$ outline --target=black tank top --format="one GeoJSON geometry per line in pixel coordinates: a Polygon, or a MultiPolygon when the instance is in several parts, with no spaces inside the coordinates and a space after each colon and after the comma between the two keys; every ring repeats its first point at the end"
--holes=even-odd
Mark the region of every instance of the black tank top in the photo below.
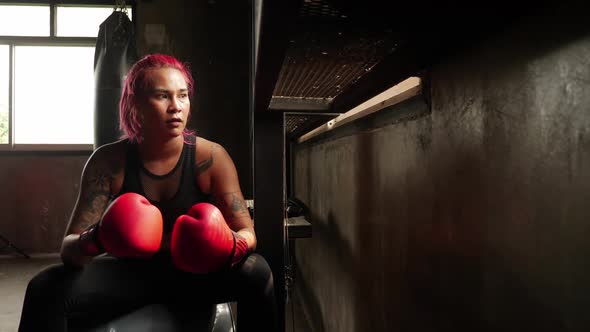
{"type": "Polygon", "coordinates": [[[196,138],[192,137],[190,143],[185,143],[180,157],[176,165],[167,175],[156,175],[149,172],[142,164],[139,155],[137,144],[127,142],[127,148],[124,179],[121,191],[117,196],[130,192],[138,193],[145,197],[162,212],[164,223],[164,233],[170,233],[177,218],[188,211],[195,204],[201,202],[211,202],[210,195],[203,193],[198,186],[195,177],[195,150],[196,138]]]}

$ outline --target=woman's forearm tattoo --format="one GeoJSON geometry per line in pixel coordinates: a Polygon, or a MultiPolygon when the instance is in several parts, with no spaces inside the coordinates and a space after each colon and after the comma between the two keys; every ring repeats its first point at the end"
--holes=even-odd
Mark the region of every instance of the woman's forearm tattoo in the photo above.
{"type": "Polygon", "coordinates": [[[215,202],[217,206],[221,209],[228,222],[230,222],[235,219],[247,216],[249,217],[249,213],[247,207],[246,202],[240,197],[239,192],[232,192],[228,193],[224,193],[215,197],[215,202]]]}
{"type": "Polygon", "coordinates": [[[79,231],[87,228],[91,225],[99,221],[108,204],[110,197],[110,188],[113,177],[113,174],[108,169],[102,168],[98,168],[92,170],[83,184],[84,187],[79,200],[79,209],[77,214],[73,219],[78,221],[73,225],[75,229],[79,231]]]}
{"type": "Polygon", "coordinates": [[[230,193],[231,197],[231,201],[230,206],[232,212],[237,213],[244,212],[248,212],[246,204],[246,202],[234,193],[230,193]]]}

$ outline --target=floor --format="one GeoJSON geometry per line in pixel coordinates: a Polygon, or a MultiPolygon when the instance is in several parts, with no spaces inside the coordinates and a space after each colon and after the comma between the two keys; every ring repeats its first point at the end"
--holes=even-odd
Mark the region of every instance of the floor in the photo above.
{"type": "MultiPolygon", "coordinates": [[[[26,259],[21,256],[0,253],[0,332],[16,332],[18,327],[24,295],[29,280],[37,273],[46,267],[60,262],[58,254],[40,255],[35,255],[29,259],[26,259]]],[[[293,306],[293,302],[289,301],[285,308],[285,332],[302,331],[311,331],[305,320],[301,319],[304,315],[298,305],[293,306]]]]}
{"type": "Polygon", "coordinates": [[[11,255],[4,255],[0,256],[0,332],[17,332],[24,295],[28,281],[38,272],[47,266],[54,264],[60,261],[58,255],[40,255],[27,259],[21,256],[11,255]]]}

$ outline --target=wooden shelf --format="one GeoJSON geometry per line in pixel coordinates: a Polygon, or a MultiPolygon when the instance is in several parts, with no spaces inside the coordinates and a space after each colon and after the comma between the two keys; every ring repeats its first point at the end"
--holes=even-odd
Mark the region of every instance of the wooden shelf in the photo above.
{"type": "Polygon", "coordinates": [[[311,222],[307,221],[305,217],[301,216],[302,217],[297,217],[287,218],[287,223],[288,233],[289,239],[304,238],[312,238],[312,227],[311,222]]]}

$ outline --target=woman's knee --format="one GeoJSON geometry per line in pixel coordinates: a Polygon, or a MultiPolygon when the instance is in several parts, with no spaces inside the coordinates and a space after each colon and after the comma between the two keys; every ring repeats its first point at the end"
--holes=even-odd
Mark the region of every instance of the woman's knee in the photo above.
{"type": "Polygon", "coordinates": [[[260,255],[255,253],[248,256],[241,266],[241,272],[245,277],[246,281],[251,288],[264,293],[273,292],[274,290],[273,273],[267,261],[260,255]]]}
{"type": "Polygon", "coordinates": [[[37,296],[45,296],[49,292],[53,293],[57,292],[63,288],[62,286],[69,272],[70,268],[69,268],[61,264],[57,264],[48,267],[36,274],[29,282],[27,286],[26,293],[26,297],[37,296]]]}

